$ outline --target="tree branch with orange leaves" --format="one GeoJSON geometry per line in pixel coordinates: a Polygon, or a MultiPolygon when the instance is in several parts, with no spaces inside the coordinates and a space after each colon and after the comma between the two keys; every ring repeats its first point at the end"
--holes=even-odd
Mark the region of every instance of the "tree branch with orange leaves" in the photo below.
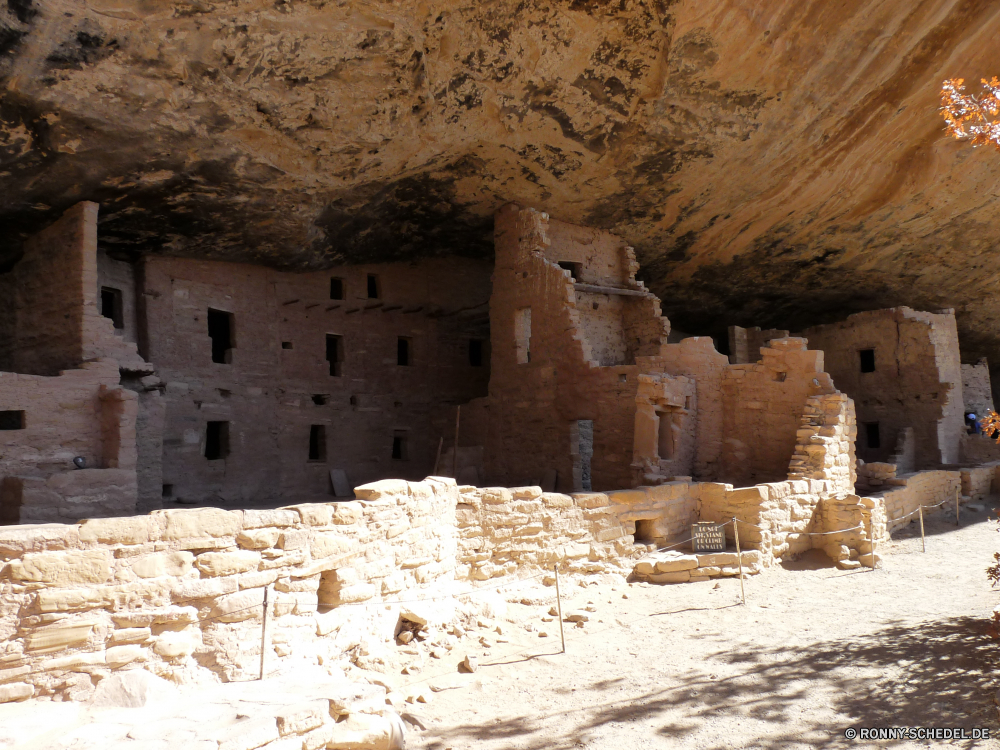
{"type": "Polygon", "coordinates": [[[1000,149],[1000,119],[996,119],[1000,112],[1000,79],[994,76],[991,80],[981,79],[985,92],[979,96],[965,93],[964,78],[948,79],[943,84],[941,92],[941,110],[949,133],[958,140],[970,140],[973,147],[990,144],[1000,149]]]}

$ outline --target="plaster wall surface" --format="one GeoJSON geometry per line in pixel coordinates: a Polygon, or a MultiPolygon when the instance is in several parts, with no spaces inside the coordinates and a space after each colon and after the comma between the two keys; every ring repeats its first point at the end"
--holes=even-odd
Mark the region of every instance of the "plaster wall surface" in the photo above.
{"type": "Polygon", "coordinates": [[[489,297],[489,267],[483,262],[456,259],[342,268],[320,273],[290,274],[255,266],[147,257],[140,275],[147,353],[165,387],[162,483],[173,498],[243,503],[280,497],[305,498],[331,494],[330,469],[345,469],[352,486],[388,476],[417,478],[431,472],[440,437],[453,437],[456,405],[485,394],[489,377],[487,304],[489,297]],[[207,319],[209,308],[230,315],[232,344],[221,363],[214,361],[207,319]],[[227,423],[225,456],[207,458],[208,422],[227,423]],[[482,364],[473,366],[469,346],[474,339],[482,348],[482,364]],[[332,278],[339,279],[342,299],[331,299],[332,278]],[[405,340],[405,365],[402,361],[400,338],[405,340]]]}
{"type": "Polygon", "coordinates": [[[914,428],[916,468],[928,468],[959,461],[959,441],[964,430],[962,380],[954,312],[928,313],[900,307],[855,314],[842,322],[808,329],[801,334],[809,339],[809,345],[824,352],[826,368],[838,388],[855,400],[859,425],[858,456],[867,462],[886,461],[895,449],[899,432],[908,426],[914,428]],[[862,351],[873,351],[873,370],[862,372],[862,351]],[[877,425],[879,447],[872,446],[867,438],[876,428],[867,425],[877,425]]]}

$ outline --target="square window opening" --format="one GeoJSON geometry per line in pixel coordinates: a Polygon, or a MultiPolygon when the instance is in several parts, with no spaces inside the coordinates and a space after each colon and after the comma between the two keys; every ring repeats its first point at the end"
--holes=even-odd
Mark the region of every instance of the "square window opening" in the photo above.
{"type": "Polygon", "coordinates": [[[162,498],[172,498],[173,496],[174,488],[173,484],[162,484],[162,498]]]}
{"type": "Polygon", "coordinates": [[[412,362],[411,339],[407,337],[397,337],[397,366],[411,366],[412,362]]]}
{"type": "Polygon", "coordinates": [[[329,367],[329,376],[338,377],[342,376],[343,346],[342,337],[338,335],[326,334],[326,357],[329,367]]]}
{"type": "Polygon", "coordinates": [[[312,397],[312,402],[316,405],[320,406],[328,404],[328,396],[325,394],[313,394],[312,397]]]}
{"type": "Polygon", "coordinates": [[[469,365],[475,367],[481,367],[483,364],[483,341],[479,339],[470,339],[468,351],[469,357],[469,365]]]}
{"type": "Polygon", "coordinates": [[[344,300],[344,283],[342,278],[330,278],[330,300],[344,300]]]}
{"type": "Polygon", "coordinates": [[[866,444],[869,449],[876,449],[880,448],[880,434],[879,423],[865,423],[866,444]]]}
{"type": "Polygon", "coordinates": [[[231,364],[232,350],[235,346],[234,339],[234,315],[224,311],[208,308],[208,333],[212,343],[212,363],[231,364]]]}
{"type": "Polygon", "coordinates": [[[579,281],[582,264],[578,262],[564,261],[559,261],[558,263],[559,267],[565,271],[569,271],[572,279],[575,281],[579,281]]]}
{"type": "Polygon", "coordinates": [[[123,311],[123,300],[121,290],[108,287],[101,287],[101,314],[106,317],[112,320],[115,329],[120,330],[124,328],[123,311]]]}
{"type": "Polygon", "coordinates": [[[21,430],[26,428],[25,412],[20,410],[4,410],[0,412],[0,430],[21,430]]]}
{"type": "Polygon", "coordinates": [[[326,459],[326,431],[324,425],[311,425],[309,439],[309,461],[324,462],[326,459]]]}
{"type": "Polygon", "coordinates": [[[784,371],[774,372],[774,381],[779,382],[784,382],[787,377],[787,372],[784,371]]]}
{"type": "Polygon", "coordinates": [[[392,452],[391,457],[395,460],[408,460],[408,440],[406,431],[396,430],[393,435],[392,452]]]}
{"type": "Polygon", "coordinates": [[[281,348],[284,350],[292,350],[293,348],[293,342],[287,341],[283,341],[281,344],[281,348]]]}
{"type": "Polygon", "coordinates": [[[230,439],[229,422],[225,421],[208,421],[206,429],[205,458],[209,460],[221,460],[226,458],[230,452],[230,439]]]}
{"type": "Polygon", "coordinates": [[[876,368],[875,363],[875,349],[862,349],[864,350],[859,350],[860,372],[865,373],[874,372],[876,368]]]}
{"type": "Polygon", "coordinates": [[[381,298],[381,285],[378,276],[374,274],[367,274],[367,297],[370,299],[377,299],[381,298]]]}

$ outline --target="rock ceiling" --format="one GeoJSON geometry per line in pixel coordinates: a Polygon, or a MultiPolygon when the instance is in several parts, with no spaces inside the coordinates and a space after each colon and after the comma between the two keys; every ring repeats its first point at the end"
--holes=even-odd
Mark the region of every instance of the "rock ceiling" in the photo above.
{"type": "Polygon", "coordinates": [[[1000,75],[1000,4],[992,0],[442,0],[6,0],[0,13],[0,265],[16,259],[21,238],[81,199],[100,201],[103,246],[123,255],[152,252],[257,262],[292,269],[433,255],[491,256],[491,212],[508,200],[534,206],[560,219],[612,229],[636,247],[648,285],[664,298],[664,310],[681,330],[719,333],[730,323],[798,328],[861,310],[898,304],[957,308],[966,360],[987,354],[1000,366],[998,174],[1000,153],[950,140],[937,110],[941,80],[1000,75]]]}

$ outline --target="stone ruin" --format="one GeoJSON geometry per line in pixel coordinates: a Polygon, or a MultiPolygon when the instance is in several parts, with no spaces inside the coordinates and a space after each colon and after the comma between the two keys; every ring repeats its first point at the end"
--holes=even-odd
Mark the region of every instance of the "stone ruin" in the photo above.
{"type": "MultiPolygon", "coordinates": [[[[262,660],[345,671],[378,659],[376,647],[407,630],[476,616],[462,592],[551,572],[627,576],[658,583],[679,583],[759,571],[817,548],[843,568],[877,565],[877,547],[921,505],[982,498],[994,484],[1000,453],[993,442],[965,431],[964,410],[993,408],[986,365],[961,365],[954,311],[919,312],[903,307],[864,313],[798,333],[732,327],[726,355],[711,337],[674,334],[657,298],[638,279],[634,250],[609,232],[566,224],[530,208],[507,205],[495,214],[495,264],[457,259],[342,267],[297,274],[232,263],[153,256],[125,261],[98,245],[98,205],[82,202],[27,243],[23,259],[0,278],[0,531],[0,699],[90,699],[103,681],[139,668],[174,683],[245,680],[257,674],[262,660]],[[724,523],[728,550],[695,555],[684,545],[694,522],[724,523]],[[421,611],[402,600],[448,602],[421,611]],[[266,613],[271,619],[265,643],[256,643],[266,613]],[[738,527],[743,560],[732,550],[738,527]]],[[[335,732],[324,719],[300,723],[319,738],[335,732]]],[[[272,740],[288,734],[279,715],[272,740]]]]}

